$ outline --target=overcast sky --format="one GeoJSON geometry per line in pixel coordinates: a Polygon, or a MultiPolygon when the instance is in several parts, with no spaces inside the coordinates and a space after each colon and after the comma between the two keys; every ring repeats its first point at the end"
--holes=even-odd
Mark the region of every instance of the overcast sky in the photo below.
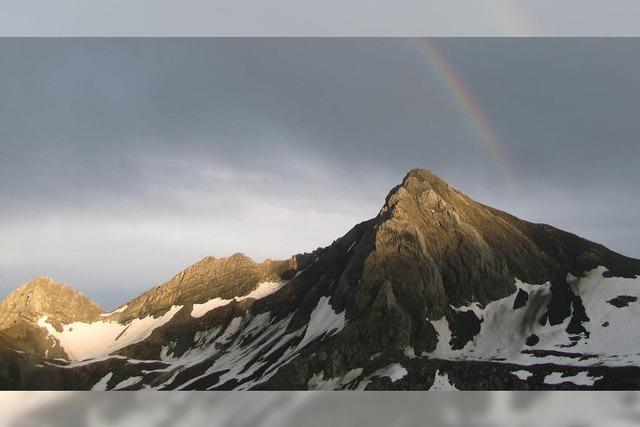
{"type": "Polygon", "coordinates": [[[114,0],[90,3],[85,0],[2,0],[2,13],[0,17],[0,35],[5,36],[278,36],[550,36],[639,36],[640,1],[634,0],[414,0],[374,1],[368,0],[325,0],[316,2],[295,0],[271,0],[267,2],[250,2],[231,0],[114,0]]]}
{"type": "Polygon", "coordinates": [[[431,41],[474,98],[508,160],[502,166],[415,40],[399,39],[91,39],[1,39],[0,44],[0,289],[1,295],[42,273],[84,292],[108,309],[165,280],[204,256],[224,257],[240,250],[256,259],[283,258],[329,244],[358,222],[376,216],[388,191],[412,167],[427,167],[474,198],[532,221],[546,222],[604,244],[623,254],[640,258],[640,203],[637,186],[640,179],[640,41],[620,39],[449,39],[431,41]]]}

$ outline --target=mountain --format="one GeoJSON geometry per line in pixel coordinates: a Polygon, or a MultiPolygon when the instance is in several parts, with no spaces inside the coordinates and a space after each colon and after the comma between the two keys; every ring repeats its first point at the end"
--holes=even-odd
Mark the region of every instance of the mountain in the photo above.
{"type": "Polygon", "coordinates": [[[295,271],[295,259],[284,261],[267,260],[260,264],[243,254],[237,253],[229,257],[218,259],[211,257],[207,257],[184,270],[169,281],[146,292],[128,303],[115,313],[119,321],[128,321],[145,315],[163,313],[175,305],[202,304],[216,297],[227,299],[247,294],[256,289],[260,283],[280,280],[295,271]]]}
{"type": "Polygon", "coordinates": [[[605,247],[544,224],[533,224],[472,200],[427,170],[415,169],[389,193],[381,210],[374,218],[359,224],[328,246],[281,261],[268,260],[260,264],[239,253],[222,259],[206,258],[110,313],[102,313],[92,302],[66,291],[47,303],[31,304],[21,287],[3,302],[0,312],[0,387],[21,389],[443,389],[637,389],[640,384],[640,340],[632,323],[640,321],[640,261],[614,253],[605,247]],[[19,346],[7,325],[20,316],[24,338],[19,346]]]}
{"type": "Polygon", "coordinates": [[[61,330],[64,324],[75,322],[90,322],[97,319],[102,310],[97,304],[66,285],[57,283],[49,277],[39,276],[30,282],[16,289],[0,305],[0,342],[9,343],[11,347],[22,351],[39,354],[48,357],[62,357],[66,355],[56,341],[45,335],[38,333],[34,326],[44,315],[55,329],[61,330]]]}

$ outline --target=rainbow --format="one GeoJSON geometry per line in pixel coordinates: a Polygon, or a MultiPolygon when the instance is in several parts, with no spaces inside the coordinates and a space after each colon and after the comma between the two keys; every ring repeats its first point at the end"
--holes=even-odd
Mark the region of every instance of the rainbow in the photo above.
{"type": "Polygon", "coordinates": [[[493,127],[474,98],[471,92],[432,42],[428,39],[415,39],[422,54],[426,56],[429,65],[455,103],[470,123],[488,149],[497,165],[508,180],[511,185],[514,181],[514,176],[509,156],[502,146],[493,127]]]}

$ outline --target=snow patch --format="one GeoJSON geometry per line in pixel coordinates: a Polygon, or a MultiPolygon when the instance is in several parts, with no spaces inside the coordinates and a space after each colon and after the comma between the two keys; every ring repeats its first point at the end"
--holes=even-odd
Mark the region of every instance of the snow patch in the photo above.
{"type": "Polygon", "coordinates": [[[105,391],[107,386],[108,381],[110,380],[113,375],[113,372],[109,372],[94,385],[91,389],[91,391],[105,391]]]}
{"type": "Polygon", "coordinates": [[[319,300],[311,315],[303,338],[297,346],[297,350],[304,348],[308,344],[318,338],[325,335],[331,336],[342,330],[346,324],[345,315],[345,311],[338,314],[333,309],[329,302],[329,296],[322,296],[319,300]]]}
{"type": "Polygon", "coordinates": [[[384,367],[374,372],[370,377],[388,377],[391,381],[393,383],[405,377],[409,373],[400,363],[395,363],[384,367]]]}
{"type": "Polygon", "coordinates": [[[265,297],[274,293],[284,286],[288,282],[282,281],[280,282],[263,282],[259,284],[257,288],[248,294],[230,299],[223,299],[218,297],[211,299],[205,303],[197,304],[193,304],[191,315],[192,317],[197,318],[201,317],[210,311],[216,308],[227,305],[233,301],[241,301],[247,299],[260,299],[265,297]]]}
{"type": "Polygon", "coordinates": [[[115,386],[114,386],[113,390],[120,390],[125,388],[136,384],[141,381],[143,377],[139,376],[135,376],[127,378],[119,383],[115,386]]]}
{"type": "MultiPolygon", "coordinates": [[[[438,341],[437,340],[436,349],[431,353],[434,357],[445,358],[451,358],[455,356],[449,344],[452,337],[452,334],[447,320],[444,315],[440,320],[430,321],[436,332],[438,341]]],[[[422,355],[426,355],[430,353],[423,352],[422,355]]]]}
{"type": "Polygon", "coordinates": [[[264,282],[260,283],[258,287],[247,295],[235,298],[236,300],[241,301],[247,299],[261,299],[265,297],[274,293],[284,286],[288,282],[282,281],[278,282],[264,282]]]}
{"type": "Polygon", "coordinates": [[[60,345],[72,361],[79,361],[106,356],[131,344],[142,341],[151,335],[155,329],[170,321],[183,306],[173,306],[165,314],[157,318],[150,316],[133,320],[124,324],[112,321],[98,321],[90,323],[74,322],[63,326],[62,332],[60,332],[47,322],[48,316],[43,316],[37,320],[37,325],[46,329],[49,335],[57,339],[60,345]]]}
{"type": "Polygon", "coordinates": [[[429,391],[454,391],[458,390],[449,380],[448,375],[445,371],[442,375],[438,369],[435,374],[434,382],[432,386],[430,387],[429,391]]]}
{"type": "Polygon", "coordinates": [[[530,372],[526,370],[518,370],[516,371],[512,371],[511,374],[512,374],[521,380],[526,381],[528,378],[533,376],[534,375],[530,372]]]}
{"type": "Polygon", "coordinates": [[[204,316],[208,312],[216,308],[229,304],[233,300],[229,300],[216,297],[204,303],[200,304],[193,304],[191,315],[192,317],[197,318],[204,316]]]}
{"type": "Polygon", "coordinates": [[[412,359],[414,359],[418,356],[416,356],[414,348],[412,346],[408,345],[403,349],[403,353],[407,358],[412,359]]]}
{"type": "Polygon", "coordinates": [[[363,368],[356,368],[347,372],[344,376],[327,379],[324,379],[324,371],[314,375],[308,380],[307,385],[309,390],[338,390],[349,384],[361,376],[363,372],[363,368]]]}
{"type": "Polygon", "coordinates": [[[593,386],[595,382],[603,378],[602,376],[597,377],[591,376],[586,371],[582,371],[577,374],[572,376],[565,376],[560,372],[554,372],[546,376],[543,381],[545,384],[549,384],[553,385],[568,382],[578,385],[593,386]]]}

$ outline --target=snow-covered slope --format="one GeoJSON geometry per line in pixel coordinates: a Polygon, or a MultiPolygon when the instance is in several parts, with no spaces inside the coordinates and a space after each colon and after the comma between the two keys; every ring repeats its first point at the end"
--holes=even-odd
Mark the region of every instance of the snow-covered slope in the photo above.
{"type": "Polygon", "coordinates": [[[146,339],[156,328],[165,324],[183,307],[174,305],[168,312],[157,318],[149,316],[122,324],[116,321],[109,321],[101,320],[89,323],[77,322],[64,325],[61,333],[47,322],[47,315],[43,316],[38,320],[37,325],[46,329],[50,336],[57,340],[70,359],[74,361],[103,357],[126,346],[146,339]]]}
{"type": "MultiPolygon", "coordinates": [[[[344,313],[335,313],[327,297],[321,297],[313,311],[308,322],[295,330],[288,332],[294,315],[289,315],[279,320],[268,312],[252,315],[232,317],[227,324],[196,332],[187,351],[180,353],[176,351],[177,342],[169,341],[161,350],[158,364],[153,368],[147,368],[141,371],[144,388],[207,389],[219,387],[226,384],[235,384],[234,389],[248,389],[265,382],[275,374],[279,368],[297,357],[309,343],[316,340],[321,341],[341,331],[344,326],[344,313]]],[[[108,372],[93,385],[94,389],[114,389],[119,384],[113,372],[108,372]]],[[[127,363],[133,365],[142,365],[154,362],[126,359],[127,363]]],[[[76,365],[66,365],[66,369],[73,369],[76,365]]]]}
{"type": "MultiPolygon", "coordinates": [[[[547,363],[557,363],[580,366],[601,365],[613,366],[638,365],[640,352],[640,334],[635,331],[632,325],[640,324],[640,278],[603,277],[606,267],[600,266],[579,278],[569,274],[568,281],[584,307],[587,318],[582,324],[584,330],[578,333],[566,332],[573,317],[569,316],[561,323],[552,326],[547,322],[542,323],[545,310],[551,296],[550,283],[531,285],[516,280],[517,291],[507,297],[494,301],[483,307],[476,303],[466,307],[453,308],[458,312],[473,312],[481,323],[479,333],[461,349],[454,350],[450,344],[452,334],[446,317],[432,322],[440,338],[436,350],[424,355],[454,360],[461,359],[498,360],[525,365],[547,363]],[[528,299],[522,306],[514,308],[517,295],[525,291],[528,299]]],[[[576,309],[572,303],[571,314],[576,309]]]]}
{"type": "MultiPolygon", "coordinates": [[[[100,320],[89,322],[75,322],[62,325],[62,331],[58,331],[54,326],[47,322],[48,316],[44,315],[38,319],[37,325],[47,330],[49,337],[56,339],[71,361],[82,361],[88,359],[103,358],[129,345],[143,341],[150,336],[155,329],[169,322],[184,306],[174,305],[165,313],[157,317],[151,315],[122,322],[114,319],[104,319],[126,310],[127,304],[117,310],[100,316],[100,320]]],[[[246,295],[229,299],[214,298],[202,304],[193,304],[190,315],[195,318],[201,317],[213,309],[227,305],[233,301],[241,301],[249,299],[261,299],[273,293],[282,287],[286,282],[264,282],[259,284],[257,288],[246,295]]]]}

